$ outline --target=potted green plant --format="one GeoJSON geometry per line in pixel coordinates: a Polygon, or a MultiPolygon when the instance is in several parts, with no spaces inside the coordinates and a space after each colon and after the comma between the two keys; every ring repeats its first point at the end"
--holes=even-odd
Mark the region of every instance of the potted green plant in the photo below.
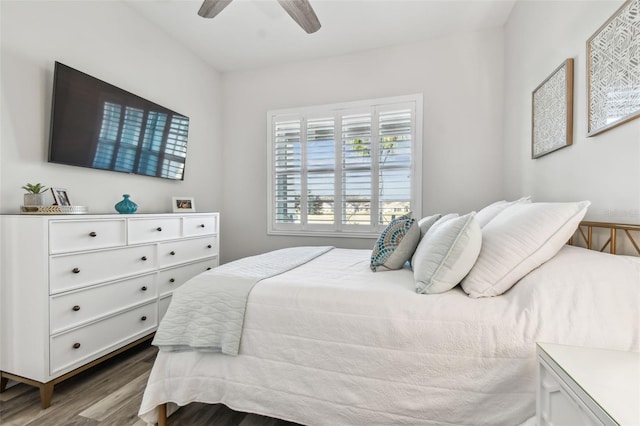
{"type": "Polygon", "coordinates": [[[28,183],[21,188],[28,192],[24,196],[24,206],[40,206],[45,204],[45,191],[48,189],[43,185],[39,183],[35,184],[35,185],[28,183]]]}

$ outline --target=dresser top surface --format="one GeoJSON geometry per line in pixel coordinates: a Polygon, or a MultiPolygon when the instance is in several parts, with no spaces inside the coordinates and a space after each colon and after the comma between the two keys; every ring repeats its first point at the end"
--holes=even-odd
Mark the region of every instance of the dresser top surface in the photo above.
{"type": "Polygon", "coordinates": [[[622,351],[571,346],[547,343],[538,343],[538,347],[579,386],[613,419],[621,425],[640,425],[640,352],[622,351]]]}
{"type": "Polygon", "coordinates": [[[184,217],[214,215],[220,214],[217,212],[198,212],[176,213],[166,212],[168,213],[140,213],[128,214],[108,213],[92,214],[94,213],[74,214],[2,214],[0,217],[18,217],[33,218],[54,219],[58,220],[63,219],[114,219],[143,218],[166,217],[184,217]]]}

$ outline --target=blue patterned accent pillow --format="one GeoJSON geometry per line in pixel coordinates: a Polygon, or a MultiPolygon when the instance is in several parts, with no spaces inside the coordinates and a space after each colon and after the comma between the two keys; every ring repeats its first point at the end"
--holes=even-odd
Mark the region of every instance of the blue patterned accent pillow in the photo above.
{"type": "Polygon", "coordinates": [[[375,272],[379,271],[399,269],[411,258],[420,240],[420,229],[414,218],[407,216],[402,216],[390,222],[376,242],[372,252],[370,266],[371,270],[375,272]]]}

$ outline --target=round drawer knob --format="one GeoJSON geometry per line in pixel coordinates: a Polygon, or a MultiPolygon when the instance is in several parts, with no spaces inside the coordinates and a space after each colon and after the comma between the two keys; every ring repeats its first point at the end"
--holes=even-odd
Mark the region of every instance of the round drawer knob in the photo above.
{"type": "Polygon", "coordinates": [[[78,305],[76,305],[72,307],[73,312],[74,311],[78,311],[80,310],[80,306],[78,305]]]}
{"type": "Polygon", "coordinates": [[[208,247],[207,248],[211,249],[212,247],[212,245],[210,244],[206,246],[208,247]]]}
{"type": "Polygon", "coordinates": [[[147,291],[147,286],[144,286],[142,287],[141,288],[142,291],[147,291]]]}
{"type": "Polygon", "coordinates": [[[160,231],[161,233],[162,229],[161,227],[157,227],[156,229],[159,233],[160,231]]]}
{"type": "Polygon", "coordinates": [[[75,349],[77,349],[81,347],[81,344],[79,343],[74,343],[72,347],[75,349]]]}
{"type": "Polygon", "coordinates": [[[171,255],[175,255],[176,254],[175,251],[171,251],[170,254],[171,255]]]}
{"type": "Polygon", "coordinates": [[[146,256],[142,256],[141,259],[142,261],[146,261],[147,259],[147,257],[146,256]]]}
{"type": "Polygon", "coordinates": [[[91,232],[90,231],[89,236],[94,237],[98,236],[97,235],[97,233],[95,232],[91,232]]]}
{"type": "Polygon", "coordinates": [[[205,228],[205,224],[200,224],[199,227],[204,228],[205,228]]]}
{"type": "Polygon", "coordinates": [[[145,316],[143,316],[139,319],[142,321],[146,321],[147,317],[145,316]]]}
{"type": "Polygon", "coordinates": [[[72,272],[76,274],[78,274],[80,271],[80,269],[76,267],[77,268],[73,268],[72,272]]]}
{"type": "Polygon", "coordinates": [[[211,267],[207,267],[206,270],[211,270],[212,268],[211,267]]]}
{"type": "Polygon", "coordinates": [[[168,280],[170,281],[169,282],[173,283],[176,281],[174,280],[176,279],[172,278],[168,280]]]}

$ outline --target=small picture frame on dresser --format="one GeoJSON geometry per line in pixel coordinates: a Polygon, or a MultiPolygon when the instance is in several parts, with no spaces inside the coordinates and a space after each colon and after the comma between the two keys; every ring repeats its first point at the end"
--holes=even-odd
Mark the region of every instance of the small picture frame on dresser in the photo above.
{"type": "Polygon", "coordinates": [[[181,213],[196,212],[195,207],[195,202],[194,197],[172,197],[172,204],[174,213],[181,213]]]}
{"type": "Polygon", "coordinates": [[[71,206],[71,205],[66,189],[60,188],[51,188],[51,190],[55,203],[53,204],[60,206],[71,206]]]}

